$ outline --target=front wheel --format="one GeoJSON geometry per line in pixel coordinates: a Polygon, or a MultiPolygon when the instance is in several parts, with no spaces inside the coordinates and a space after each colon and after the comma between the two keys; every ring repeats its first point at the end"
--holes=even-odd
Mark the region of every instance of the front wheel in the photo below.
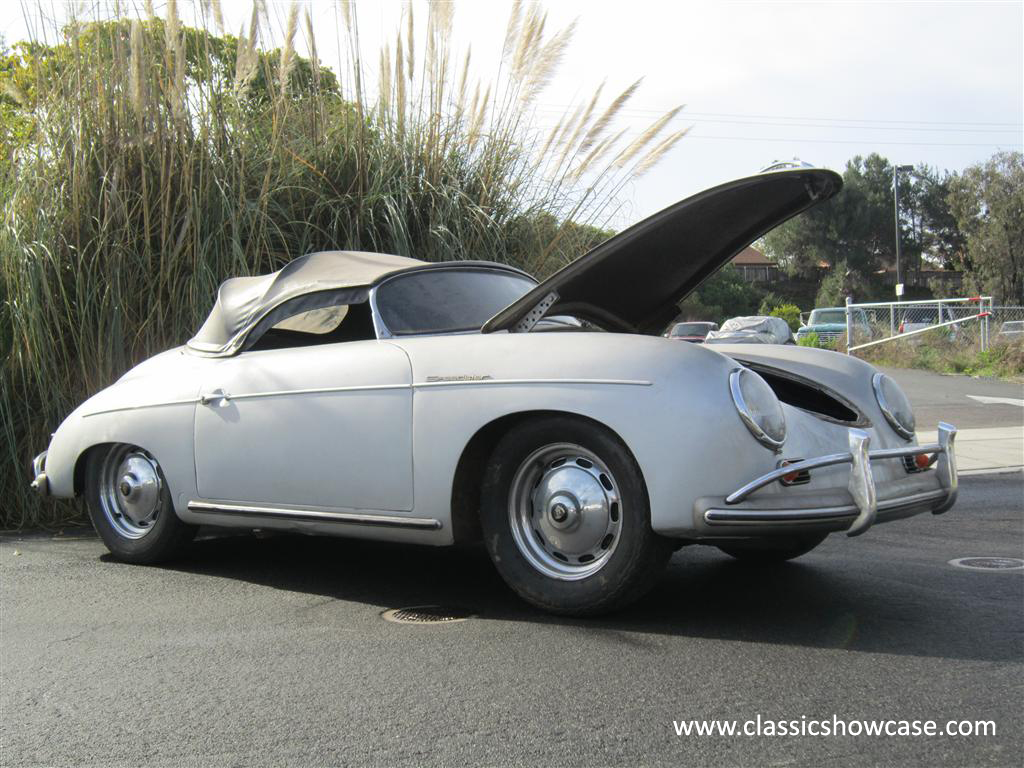
{"type": "Polygon", "coordinates": [[[827,535],[817,535],[788,537],[780,539],[753,540],[718,546],[721,551],[741,561],[758,564],[778,563],[797,558],[811,551],[823,542],[827,535]]]}
{"type": "Polygon", "coordinates": [[[194,537],[197,528],[181,521],[174,512],[169,489],[161,468],[154,457],[139,447],[119,444],[94,449],[86,459],[85,496],[90,517],[96,530],[111,554],[123,561],[142,564],[156,563],[170,558],[179,553],[194,537]]]}
{"type": "Polygon", "coordinates": [[[565,615],[594,615],[618,609],[641,597],[658,579],[673,549],[670,542],[651,531],[648,499],[639,468],[630,453],[613,434],[595,424],[565,417],[526,422],[510,431],[496,446],[486,473],[482,491],[481,521],[487,549],[501,576],[526,601],[545,610],[565,615]]]}

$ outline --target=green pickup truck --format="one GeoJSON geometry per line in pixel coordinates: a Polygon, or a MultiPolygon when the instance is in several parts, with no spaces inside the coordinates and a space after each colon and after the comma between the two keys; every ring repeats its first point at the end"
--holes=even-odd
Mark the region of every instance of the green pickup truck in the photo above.
{"type": "MultiPolygon", "coordinates": [[[[841,339],[845,340],[846,328],[846,309],[842,307],[818,308],[812,311],[807,323],[798,329],[797,334],[798,341],[812,333],[816,333],[820,342],[828,345],[832,345],[841,339]]],[[[851,318],[855,339],[871,338],[872,333],[867,314],[864,309],[851,309],[851,318]]]]}

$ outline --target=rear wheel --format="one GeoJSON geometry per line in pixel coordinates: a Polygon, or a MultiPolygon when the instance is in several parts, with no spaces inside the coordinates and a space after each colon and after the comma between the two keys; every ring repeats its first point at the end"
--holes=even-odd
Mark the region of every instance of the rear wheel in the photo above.
{"type": "Polygon", "coordinates": [[[732,557],[745,562],[766,564],[781,562],[797,558],[811,551],[823,542],[827,534],[819,535],[786,537],[779,539],[766,539],[754,540],[725,545],[718,545],[719,549],[732,557]]]}
{"type": "Polygon", "coordinates": [[[651,531],[647,497],[639,469],[630,453],[613,435],[596,425],[563,416],[524,423],[508,433],[497,445],[486,473],[482,496],[482,526],[488,551],[502,577],[523,599],[549,612],[571,615],[593,615],[615,610],[639,598],[655,583],[673,549],[671,543],[651,531]]]}
{"type": "Polygon", "coordinates": [[[175,514],[166,480],[155,458],[140,447],[119,444],[94,449],[87,458],[85,480],[85,495],[90,517],[95,528],[110,552],[117,558],[128,562],[144,564],[159,562],[171,558],[183,549],[195,535],[196,527],[184,523],[175,514]]]}

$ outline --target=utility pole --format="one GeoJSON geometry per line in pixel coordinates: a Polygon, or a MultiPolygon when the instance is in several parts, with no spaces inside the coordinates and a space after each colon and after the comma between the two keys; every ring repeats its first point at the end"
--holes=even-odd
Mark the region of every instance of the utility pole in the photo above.
{"type": "Polygon", "coordinates": [[[912,170],[913,166],[909,165],[893,165],[894,208],[895,234],[896,274],[896,294],[898,298],[902,296],[903,291],[901,265],[901,239],[900,222],[899,199],[899,172],[912,170]]]}

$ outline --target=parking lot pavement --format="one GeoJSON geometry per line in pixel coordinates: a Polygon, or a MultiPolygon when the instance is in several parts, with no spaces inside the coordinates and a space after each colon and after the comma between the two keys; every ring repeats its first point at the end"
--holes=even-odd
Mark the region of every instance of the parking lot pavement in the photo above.
{"type": "MultiPolygon", "coordinates": [[[[1016,471],[1024,470],[1024,427],[1016,426],[977,428],[959,430],[955,442],[958,471],[962,476],[977,473],[1016,471]]],[[[916,433],[920,443],[933,443],[937,441],[937,430],[916,433]]]]}
{"type": "Polygon", "coordinates": [[[1018,765],[1024,746],[1021,706],[1024,684],[1024,570],[970,571],[948,564],[966,556],[1021,557],[1024,528],[1021,474],[966,477],[957,508],[940,517],[925,515],[876,527],[857,540],[835,535],[800,561],[766,569],[746,568],[708,547],[683,547],[654,592],[623,614],[593,621],[565,620],[532,611],[509,593],[481,549],[446,550],[297,537],[223,536],[198,540],[187,558],[163,569],[128,566],[109,560],[97,539],[6,539],[0,543],[0,740],[3,765],[283,765],[287,764],[800,765],[1018,765]],[[995,737],[676,737],[672,721],[693,718],[752,719],[814,718],[992,720],[995,737]],[[388,608],[426,604],[467,607],[478,615],[458,624],[415,626],[386,623],[379,614],[388,608]]]}
{"type": "Polygon", "coordinates": [[[1024,427],[1024,383],[959,375],[948,375],[919,370],[884,368],[882,370],[894,378],[904,390],[913,404],[919,429],[926,430],[933,429],[941,419],[962,429],[1002,427],[1024,427]]]}
{"type": "Polygon", "coordinates": [[[961,375],[945,375],[925,371],[901,369],[882,369],[899,383],[913,404],[919,430],[917,434],[920,443],[935,442],[937,438],[936,426],[939,420],[949,422],[958,428],[956,449],[959,472],[964,475],[1024,469],[1024,383],[977,378],[961,375]]]}

